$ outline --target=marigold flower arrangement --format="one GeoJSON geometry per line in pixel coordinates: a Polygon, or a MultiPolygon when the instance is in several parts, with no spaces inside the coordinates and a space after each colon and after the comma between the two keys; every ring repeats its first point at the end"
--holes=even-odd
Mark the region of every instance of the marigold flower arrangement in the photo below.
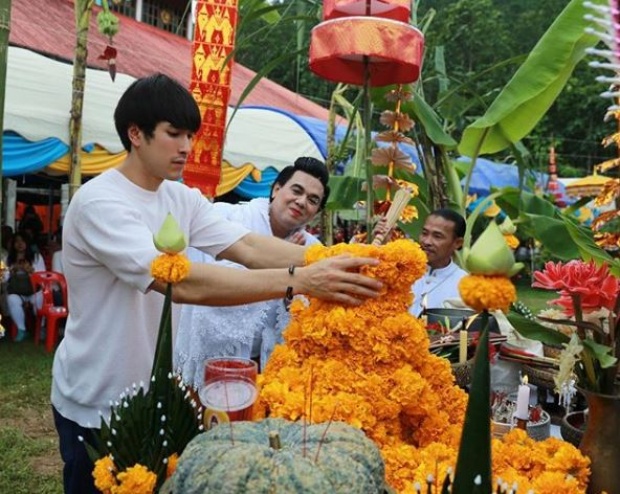
{"type": "MultiPolygon", "coordinates": [[[[412,302],[411,285],[426,270],[426,258],[417,243],[407,240],[398,240],[381,247],[362,244],[339,244],[332,247],[314,246],[308,250],[306,260],[308,264],[339,253],[380,258],[380,264],[363,268],[363,273],[381,280],[385,291],[378,299],[368,300],[358,307],[345,307],[312,298],[307,303],[297,300],[291,305],[292,320],[284,335],[285,345],[277,346],[259,380],[261,390],[255,410],[256,415],[308,421],[314,423],[332,420],[343,421],[360,428],[380,446],[386,465],[386,478],[390,486],[402,493],[416,493],[415,483],[424,484],[429,474],[442,480],[455,464],[468,396],[455,384],[449,361],[430,353],[428,335],[424,325],[406,311],[412,302]]],[[[585,460],[573,446],[561,444],[544,450],[555,462],[559,486],[566,492],[582,492],[586,481],[580,469],[575,481],[563,481],[567,473],[576,471],[572,462],[563,462],[560,456],[585,460]],[[581,490],[570,490],[568,485],[579,485],[581,490]]],[[[510,448],[497,457],[504,467],[497,471],[526,485],[533,485],[515,458],[510,462],[510,448]]],[[[559,490],[540,489],[539,493],[550,494],[559,490]]]]}
{"type": "Polygon", "coordinates": [[[93,472],[96,487],[104,494],[153,494],[174,471],[177,459],[189,441],[203,429],[201,416],[202,410],[193,399],[190,391],[172,371],[171,293],[173,284],[185,278],[189,272],[190,262],[181,252],[185,247],[185,238],[172,216],[168,215],[161,229],[154,238],[155,246],[163,253],[154,260],[150,268],[153,277],[167,285],[149,389],[143,383],[133,384],[132,389],[127,388],[118,401],[111,406],[110,420],[106,421],[102,415],[101,428],[95,436],[94,444],[85,444],[95,466],[93,472]]]}

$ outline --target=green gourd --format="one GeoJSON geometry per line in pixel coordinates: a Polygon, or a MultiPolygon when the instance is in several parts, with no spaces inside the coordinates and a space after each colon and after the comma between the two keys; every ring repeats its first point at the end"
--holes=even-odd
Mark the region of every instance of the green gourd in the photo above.
{"type": "Polygon", "coordinates": [[[235,422],[222,424],[192,439],[179,459],[175,472],[161,491],[177,494],[235,493],[270,494],[310,494],[345,493],[368,494],[384,492],[384,463],[378,447],[361,431],[341,422],[303,425],[303,422],[291,422],[280,419],[266,419],[259,422],[235,422]]]}

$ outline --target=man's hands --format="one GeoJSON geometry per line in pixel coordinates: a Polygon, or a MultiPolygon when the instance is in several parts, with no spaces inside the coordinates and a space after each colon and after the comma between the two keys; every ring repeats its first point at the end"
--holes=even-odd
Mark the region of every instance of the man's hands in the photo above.
{"type": "Polygon", "coordinates": [[[376,265],[380,262],[375,258],[352,257],[341,255],[322,260],[305,267],[297,269],[291,283],[296,294],[303,294],[334,302],[352,305],[360,305],[365,299],[378,297],[382,286],[381,282],[358,273],[360,267],[367,265],[376,265]]]}

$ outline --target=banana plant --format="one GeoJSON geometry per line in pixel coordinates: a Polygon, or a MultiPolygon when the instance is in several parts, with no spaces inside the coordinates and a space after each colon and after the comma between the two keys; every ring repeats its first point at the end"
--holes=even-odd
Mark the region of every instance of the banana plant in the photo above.
{"type": "MultiPolygon", "coordinates": [[[[584,57],[587,49],[597,44],[599,38],[585,31],[591,23],[583,17],[589,12],[580,0],[571,0],[542,37],[511,79],[501,91],[485,113],[466,128],[460,140],[456,141],[448,130],[450,126],[423,97],[423,88],[417,86],[414,100],[404,104],[402,110],[413,116],[417,123],[416,139],[433,206],[450,206],[464,213],[468,187],[463,192],[451,157],[457,152],[472,159],[465,181],[468,185],[479,155],[499,153],[506,149],[520,151],[522,157],[525,153],[519,141],[527,136],[549,109],[566,84],[575,67],[584,57]]],[[[385,90],[376,92],[376,103],[380,106],[385,90]]],[[[526,162],[520,159],[521,176],[526,162]]],[[[605,0],[594,0],[595,4],[605,5],[605,0]]],[[[442,97],[442,103],[451,95],[444,93],[442,97]]]]}

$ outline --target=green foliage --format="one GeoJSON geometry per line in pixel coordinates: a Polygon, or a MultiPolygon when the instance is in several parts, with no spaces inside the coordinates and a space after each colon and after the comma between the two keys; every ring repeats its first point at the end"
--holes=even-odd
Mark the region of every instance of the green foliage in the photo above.
{"type": "Polygon", "coordinates": [[[476,351],[472,381],[458,455],[454,481],[451,492],[455,494],[467,494],[475,492],[474,484],[476,477],[480,477],[480,492],[491,493],[491,448],[490,403],[490,380],[489,347],[488,340],[489,334],[488,323],[489,313],[483,313],[483,330],[476,351]]]}
{"type": "Polygon", "coordinates": [[[532,51],[529,56],[484,115],[466,129],[459,147],[461,153],[468,156],[496,153],[503,150],[528,135],[553,103],[566,84],[576,65],[584,57],[586,48],[596,45],[599,39],[592,34],[586,34],[585,29],[590,23],[583,18],[587,12],[581,0],[572,0],[554,22],[532,51]]]}

